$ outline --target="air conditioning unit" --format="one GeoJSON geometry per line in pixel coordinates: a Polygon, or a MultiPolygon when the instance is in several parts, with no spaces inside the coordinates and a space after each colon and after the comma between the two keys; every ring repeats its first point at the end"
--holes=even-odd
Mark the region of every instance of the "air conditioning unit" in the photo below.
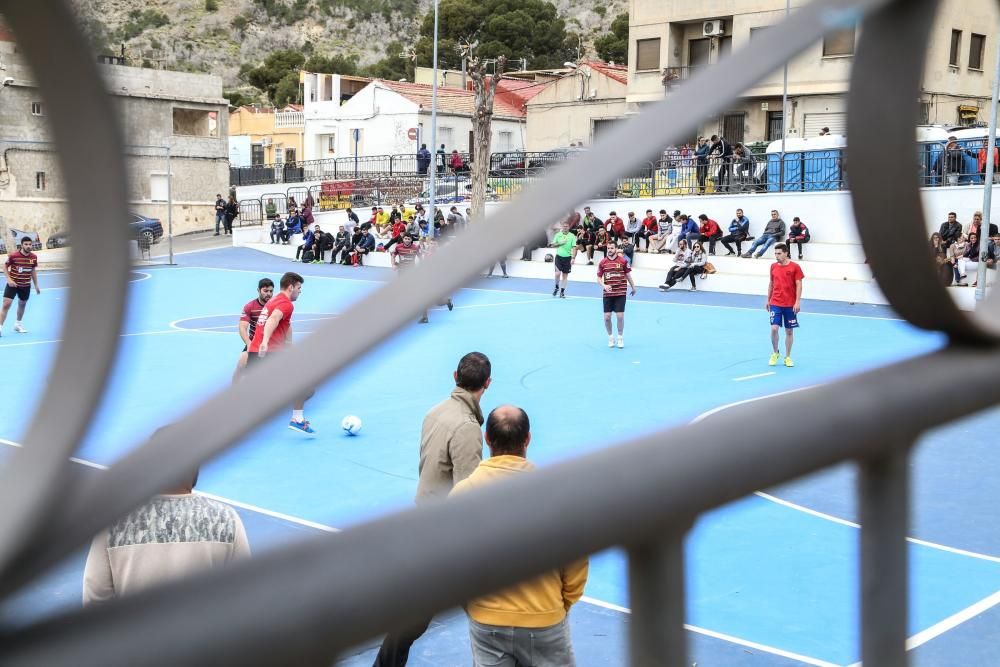
{"type": "Polygon", "coordinates": [[[261,141],[261,145],[266,147],[272,144],[272,139],[270,138],[262,138],[261,141]]]}
{"type": "Polygon", "coordinates": [[[704,21],[703,26],[703,36],[718,36],[723,35],[725,28],[724,20],[711,20],[709,21],[704,21]]]}

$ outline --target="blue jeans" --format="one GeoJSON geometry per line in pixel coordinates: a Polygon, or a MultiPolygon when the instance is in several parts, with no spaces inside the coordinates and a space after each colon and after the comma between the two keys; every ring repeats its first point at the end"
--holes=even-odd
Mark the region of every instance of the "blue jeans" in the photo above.
{"type": "Polygon", "coordinates": [[[754,254],[759,246],[764,245],[759,251],[758,254],[762,254],[767,251],[770,246],[775,243],[777,237],[763,232],[753,243],[746,254],[754,254]]]}
{"type": "Polygon", "coordinates": [[[575,662],[567,617],[559,623],[545,628],[528,628],[497,626],[481,624],[471,619],[469,620],[471,648],[475,667],[575,667],[575,662]]]}
{"type": "Polygon", "coordinates": [[[219,234],[220,230],[220,226],[223,222],[224,217],[224,213],[219,212],[216,216],[215,229],[215,234],[219,234]]]}

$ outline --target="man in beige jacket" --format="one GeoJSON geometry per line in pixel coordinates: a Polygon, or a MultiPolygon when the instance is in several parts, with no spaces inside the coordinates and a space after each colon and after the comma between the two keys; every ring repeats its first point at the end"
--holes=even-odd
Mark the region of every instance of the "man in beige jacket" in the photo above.
{"type": "MultiPolygon", "coordinates": [[[[454,485],[469,476],[482,461],[483,445],[481,426],[484,421],[480,402],[491,381],[491,364],[485,354],[472,352],[462,357],[454,374],[456,386],[447,399],[432,408],[424,418],[421,432],[419,466],[419,478],[415,502],[419,504],[447,497],[454,485]]],[[[407,663],[410,647],[428,628],[431,618],[403,632],[386,636],[374,661],[374,667],[404,667],[407,663]]]]}
{"type": "MultiPolygon", "coordinates": [[[[475,667],[502,665],[520,665],[524,667],[572,667],[575,663],[567,615],[570,607],[582,597],[588,574],[588,561],[584,559],[498,592],[467,602],[466,610],[470,620],[470,640],[475,667]]],[[[535,468],[526,458],[526,451],[531,439],[529,418],[521,408],[505,405],[492,410],[486,422],[486,441],[490,449],[490,458],[482,462],[469,477],[455,485],[453,494],[460,494],[477,487],[487,485],[531,471],[535,468]]]]}

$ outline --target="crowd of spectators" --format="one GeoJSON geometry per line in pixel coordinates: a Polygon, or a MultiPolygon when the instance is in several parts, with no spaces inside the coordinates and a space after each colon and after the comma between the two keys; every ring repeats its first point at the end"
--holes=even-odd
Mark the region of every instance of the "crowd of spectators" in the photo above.
{"type": "MultiPolygon", "coordinates": [[[[981,245],[982,233],[982,212],[976,211],[968,225],[963,226],[955,212],[949,212],[946,220],[940,226],[939,230],[931,234],[929,242],[942,285],[968,286],[968,272],[978,272],[979,262],[984,262],[987,269],[996,269],[1000,239],[1000,231],[995,223],[990,222],[985,247],[981,245]]],[[[972,286],[978,286],[977,281],[973,281],[972,286]]]]}

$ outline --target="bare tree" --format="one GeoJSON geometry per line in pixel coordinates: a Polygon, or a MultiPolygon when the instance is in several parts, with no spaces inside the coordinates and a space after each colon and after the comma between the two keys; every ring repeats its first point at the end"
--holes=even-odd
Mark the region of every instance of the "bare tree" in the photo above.
{"type": "Polygon", "coordinates": [[[475,110],[472,118],[474,139],[471,172],[471,181],[472,185],[471,200],[472,220],[482,220],[485,211],[486,189],[490,168],[491,128],[495,93],[498,83],[504,72],[506,61],[505,56],[499,56],[496,60],[494,73],[489,77],[486,73],[486,62],[478,56],[469,56],[467,62],[467,70],[472,81],[475,95],[475,110]]]}

